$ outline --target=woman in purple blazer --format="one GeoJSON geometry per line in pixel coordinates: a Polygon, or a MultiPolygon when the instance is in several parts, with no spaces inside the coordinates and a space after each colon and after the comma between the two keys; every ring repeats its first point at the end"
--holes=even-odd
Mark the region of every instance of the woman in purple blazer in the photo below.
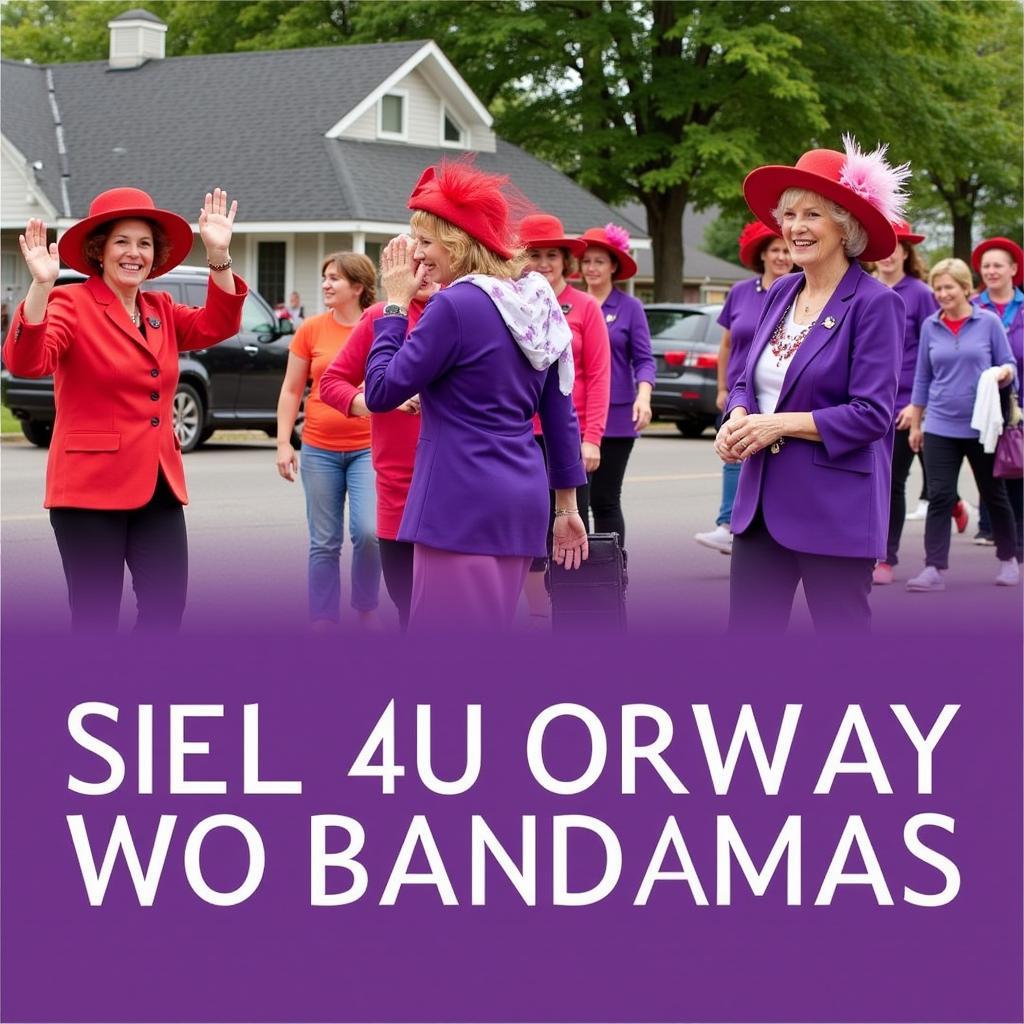
{"type": "Polygon", "coordinates": [[[415,545],[410,629],[496,627],[511,621],[532,559],[547,555],[548,487],[555,491],[553,559],[565,568],[577,568],[588,553],[586,530],[576,508],[576,488],[587,481],[580,457],[580,434],[572,401],[573,377],[571,332],[548,282],[535,272],[518,279],[524,262],[516,244],[502,177],[482,173],[465,161],[426,169],[410,198],[412,241],[402,236],[389,243],[382,255],[382,283],[387,301],[366,366],[365,401],[371,413],[391,410],[417,393],[421,399],[421,426],[413,476],[398,539],[415,545]],[[446,287],[431,298],[414,328],[406,338],[408,304],[425,280],[446,287]],[[533,415],[539,411],[547,448],[547,463],[533,436],[533,415]]]}
{"type": "Polygon", "coordinates": [[[731,524],[734,535],[730,592],[730,631],[777,632],[786,629],[797,584],[801,581],[815,627],[820,632],[864,633],[870,629],[869,597],[873,564],[884,554],[887,534],[894,407],[904,330],[904,306],[899,296],[863,271],[856,259],[875,260],[891,253],[897,244],[891,221],[900,216],[908,167],[893,168],[884,160],[884,147],[865,155],[851,138],[844,136],[845,153],[822,149],[806,152],[794,166],[765,166],[750,173],[743,184],[747,204],[763,223],[780,229],[801,274],[784,277],[773,285],[743,370],[728,399],[727,418],[715,441],[722,460],[743,463],[731,524]]]}
{"type": "MultiPolygon", "coordinates": [[[[723,328],[718,357],[718,392],[716,403],[720,412],[725,409],[729,394],[741,373],[767,298],[768,290],[774,281],[792,271],[793,261],[788,248],[780,234],[757,220],[745,225],[738,239],[740,262],[745,266],[758,272],[758,276],[738,283],[731,288],[717,321],[723,328]]],[[[740,470],[740,463],[725,462],[723,466],[721,502],[714,530],[697,533],[694,538],[698,544],[727,555],[732,553],[731,517],[740,470]]]]}

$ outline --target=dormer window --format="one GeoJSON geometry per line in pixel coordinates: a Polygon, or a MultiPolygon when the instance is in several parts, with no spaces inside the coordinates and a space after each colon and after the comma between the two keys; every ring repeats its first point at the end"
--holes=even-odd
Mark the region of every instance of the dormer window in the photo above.
{"type": "Polygon", "coordinates": [[[441,139],[442,145],[447,146],[464,148],[466,144],[466,134],[461,123],[442,105],[442,135],[441,139]]]}
{"type": "Polygon", "coordinates": [[[406,140],[407,136],[407,115],[408,93],[403,91],[396,91],[382,96],[378,106],[378,134],[379,138],[406,140]]]}

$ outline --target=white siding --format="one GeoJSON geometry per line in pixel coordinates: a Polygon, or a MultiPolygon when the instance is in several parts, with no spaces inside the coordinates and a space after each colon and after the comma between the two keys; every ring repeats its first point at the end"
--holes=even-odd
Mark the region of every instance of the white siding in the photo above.
{"type": "Polygon", "coordinates": [[[38,191],[34,189],[26,172],[31,176],[31,171],[26,168],[19,158],[9,151],[6,145],[0,151],[0,207],[3,211],[2,220],[4,226],[23,228],[28,217],[43,217],[52,227],[55,216],[55,212],[42,198],[38,191]]]}
{"type": "Polygon", "coordinates": [[[373,141],[376,137],[377,111],[377,105],[375,104],[355,121],[344,133],[342,137],[369,141],[373,141]]]}

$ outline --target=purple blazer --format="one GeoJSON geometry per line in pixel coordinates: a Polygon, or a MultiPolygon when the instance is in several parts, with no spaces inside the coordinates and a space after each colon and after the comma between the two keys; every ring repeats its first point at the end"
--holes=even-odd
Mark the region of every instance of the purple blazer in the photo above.
{"type": "Polygon", "coordinates": [[[644,381],[655,386],[655,362],[652,350],[649,325],[643,305],[639,300],[614,286],[600,307],[608,330],[611,353],[611,378],[609,414],[604,437],[638,437],[632,421],[632,412],[639,382],[644,381]]]}
{"type": "Polygon", "coordinates": [[[407,322],[404,317],[382,317],[374,323],[375,338],[365,371],[365,401],[372,412],[390,411],[417,392],[421,397],[421,425],[413,475],[397,539],[458,553],[526,557],[545,557],[549,515],[549,489],[576,487],[587,481],[580,457],[580,435],[572,398],[559,392],[556,365],[542,372],[531,368],[487,293],[469,282],[457,284],[431,297],[414,329],[405,337],[407,322]],[[532,419],[539,409],[548,455],[548,472],[541,449],[534,441],[532,419]]]}
{"type": "MultiPolygon", "coordinates": [[[[812,412],[821,442],[787,438],[776,455],[764,449],[743,463],[731,521],[733,532],[741,534],[749,528],[760,508],[767,530],[778,543],[795,551],[846,557],[881,558],[885,556],[889,514],[894,405],[905,330],[905,307],[899,295],[867,274],[853,262],[788,367],[776,412],[812,412]]],[[[773,283],[742,374],[730,394],[726,412],[740,405],[752,413],[759,412],[753,380],[755,366],[773,331],[804,282],[802,275],[789,275],[773,283]]]]}

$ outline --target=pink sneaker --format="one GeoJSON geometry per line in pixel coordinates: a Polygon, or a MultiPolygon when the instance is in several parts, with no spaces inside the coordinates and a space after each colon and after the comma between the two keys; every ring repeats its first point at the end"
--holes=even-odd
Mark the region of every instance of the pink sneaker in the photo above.
{"type": "Polygon", "coordinates": [[[874,568],[872,575],[872,583],[875,585],[891,585],[894,581],[894,577],[893,568],[890,564],[883,562],[878,562],[874,568]]]}

